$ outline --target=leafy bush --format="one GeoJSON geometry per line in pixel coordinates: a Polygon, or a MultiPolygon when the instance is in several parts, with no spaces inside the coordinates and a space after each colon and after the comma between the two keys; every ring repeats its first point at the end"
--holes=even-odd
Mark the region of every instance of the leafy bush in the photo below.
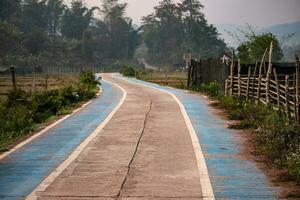
{"type": "Polygon", "coordinates": [[[131,67],[123,67],[120,71],[120,72],[123,76],[134,77],[136,73],[135,69],[131,67]]]}
{"type": "Polygon", "coordinates": [[[79,76],[79,84],[82,85],[87,86],[85,87],[90,87],[92,89],[96,88],[99,83],[100,82],[96,81],[95,76],[93,73],[94,72],[88,71],[82,71],[79,76]]]}
{"type": "Polygon", "coordinates": [[[226,111],[231,119],[236,119],[241,120],[239,124],[232,126],[232,128],[251,128],[256,129],[255,134],[260,152],[264,155],[271,161],[278,165],[278,166],[286,168],[292,176],[296,178],[296,180],[300,181],[300,151],[299,147],[300,141],[300,126],[294,124],[290,121],[281,113],[276,111],[270,107],[256,101],[239,99],[231,96],[220,97],[220,106],[226,109],[226,111]]]}
{"type": "Polygon", "coordinates": [[[78,87],[68,87],[58,90],[41,91],[33,94],[18,90],[10,94],[5,102],[0,104],[0,151],[6,150],[6,146],[18,138],[35,129],[38,124],[47,120],[53,116],[61,114],[67,109],[77,104],[82,101],[90,99],[96,96],[99,82],[95,81],[93,73],[89,72],[81,72],[79,79],[78,87]]]}
{"type": "Polygon", "coordinates": [[[205,83],[201,84],[200,88],[200,92],[201,91],[208,93],[209,96],[213,97],[217,97],[220,93],[220,85],[219,83],[215,81],[216,82],[213,82],[206,84],[205,83]]]}

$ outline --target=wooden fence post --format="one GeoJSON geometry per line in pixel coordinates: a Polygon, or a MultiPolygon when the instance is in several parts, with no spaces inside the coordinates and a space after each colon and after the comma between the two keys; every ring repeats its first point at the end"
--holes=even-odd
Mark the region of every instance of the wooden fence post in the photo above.
{"type": "Polygon", "coordinates": [[[241,97],[241,68],[240,59],[238,59],[238,97],[241,97]]]}
{"type": "Polygon", "coordinates": [[[297,121],[297,112],[296,97],[296,75],[294,72],[293,77],[293,97],[294,109],[295,121],[297,121]]]}
{"type": "Polygon", "coordinates": [[[269,104],[270,102],[269,88],[270,86],[270,77],[272,70],[272,55],[273,47],[273,43],[272,41],[270,45],[269,56],[269,60],[267,73],[266,78],[266,103],[269,104]]]}
{"type": "Polygon", "coordinates": [[[247,84],[246,95],[247,100],[249,97],[249,93],[250,81],[251,71],[251,67],[249,67],[248,70],[247,84]]]}
{"type": "Polygon", "coordinates": [[[36,69],[35,71],[36,67],[34,65],[33,69],[32,78],[32,92],[33,94],[36,90],[36,69]]]}
{"type": "Polygon", "coordinates": [[[234,61],[232,58],[232,62],[230,68],[230,95],[233,95],[234,79],[233,74],[234,76],[234,61]]]}
{"type": "Polygon", "coordinates": [[[188,91],[190,89],[190,85],[191,79],[190,81],[191,73],[191,63],[193,62],[188,62],[188,72],[187,77],[188,75],[187,80],[187,87],[188,91]]]}
{"type": "Polygon", "coordinates": [[[260,89],[261,85],[262,71],[263,64],[265,61],[265,59],[268,49],[266,49],[262,58],[259,69],[259,75],[258,82],[257,95],[258,101],[260,98],[260,93],[261,87],[260,89]]]}
{"type": "Polygon", "coordinates": [[[280,96],[279,85],[277,72],[275,67],[273,70],[276,84],[276,88],[277,98],[277,108],[280,109],[280,96]]]}
{"type": "Polygon", "coordinates": [[[296,60],[296,67],[295,65],[296,71],[295,69],[296,73],[296,84],[295,82],[296,86],[295,90],[296,100],[296,114],[295,119],[296,117],[296,123],[299,124],[300,111],[299,106],[299,59],[297,55],[295,56],[296,60]]]}
{"type": "Polygon", "coordinates": [[[165,84],[168,85],[168,75],[166,71],[165,76],[165,84]]]}
{"type": "Polygon", "coordinates": [[[256,77],[257,65],[258,67],[258,63],[256,60],[256,62],[253,74],[252,87],[251,92],[252,92],[251,96],[252,96],[253,99],[254,97],[254,88],[256,79],[255,75],[256,77]]]}
{"type": "Polygon", "coordinates": [[[10,68],[12,79],[13,88],[13,92],[16,92],[17,88],[16,83],[15,72],[15,68],[16,67],[12,66],[10,68]]]}
{"type": "Polygon", "coordinates": [[[285,108],[288,118],[289,116],[289,98],[288,94],[289,90],[289,75],[286,75],[285,78],[285,108]]]}
{"type": "Polygon", "coordinates": [[[48,88],[48,72],[45,77],[45,90],[49,89],[48,88]]]}

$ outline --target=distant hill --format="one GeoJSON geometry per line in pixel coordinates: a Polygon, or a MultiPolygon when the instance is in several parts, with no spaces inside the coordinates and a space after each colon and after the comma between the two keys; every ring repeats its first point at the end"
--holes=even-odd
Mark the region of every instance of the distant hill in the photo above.
{"type": "MultiPolygon", "coordinates": [[[[296,34],[285,43],[283,44],[286,46],[293,46],[299,44],[300,44],[300,21],[296,21],[298,22],[274,25],[272,26],[259,29],[255,30],[259,33],[270,32],[277,36],[280,39],[289,34],[294,34],[292,33],[296,34]]],[[[223,24],[219,25],[215,25],[221,35],[220,37],[224,38],[225,42],[230,46],[234,47],[238,47],[239,41],[235,40],[228,32],[236,34],[240,37],[242,38],[242,36],[239,32],[239,30],[245,30],[246,26],[237,25],[233,24],[223,24]]]]}

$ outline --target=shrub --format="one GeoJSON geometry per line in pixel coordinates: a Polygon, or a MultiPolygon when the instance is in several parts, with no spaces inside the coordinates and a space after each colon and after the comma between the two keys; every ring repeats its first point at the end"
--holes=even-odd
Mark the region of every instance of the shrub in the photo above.
{"type": "Polygon", "coordinates": [[[219,96],[220,94],[220,84],[217,82],[216,81],[206,84],[205,83],[201,84],[200,89],[200,91],[206,92],[209,96],[214,98],[219,96]]]}
{"type": "Polygon", "coordinates": [[[281,167],[285,167],[296,180],[300,181],[300,151],[299,147],[300,141],[300,126],[292,123],[280,112],[275,111],[274,109],[259,102],[252,100],[239,99],[231,96],[224,96],[220,98],[220,106],[226,109],[226,111],[231,119],[237,119],[241,120],[239,124],[232,126],[232,128],[251,128],[256,129],[255,133],[258,144],[258,147],[261,153],[266,156],[269,160],[281,167]]]}
{"type": "Polygon", "coordinates": [[[60,90],[56,90],[42,91],[34,93],[29,93],[19,90],[10,94],[5,102],[0,103],[0,151],[6,150],[6,145],[12,142],[30,131],[35,129],[38,124],[45,121],[51,117],[62,113],[70,107],[73,106],[81,101],[95,97],[99,83],[95,79],[94,74],[90,72],[81,72],[79,79],[79,83],[77,87],[67,87],[60,90]]]}
{"type": "Polygon", "coordinates": [[[90,87],[92,89],[96,88],[99,84],[98,80],[97,82],[95,76],[91,71],[82,71],[79,76],[79,85],[85,85],[86,87],[90,87]]]}
{"type": "Polygon", "coordinates": [[[123,67],[120,71],[120,72],[123,76],[134,77],[136,73],[135,69],[131,67],[123,67]]]}

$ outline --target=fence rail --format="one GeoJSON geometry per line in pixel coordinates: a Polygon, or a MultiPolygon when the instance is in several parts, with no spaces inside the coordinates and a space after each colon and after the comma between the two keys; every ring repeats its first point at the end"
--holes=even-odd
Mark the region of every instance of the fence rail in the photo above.
{"type": "Polygon", "coordinates": [[[267,65],[263,59],[260,65],[258,74],[256,75],[258,66],[255,66],[255,70],[250,67],[248,69],[248,75],[241,74],[240,64],[238,61],[238,73],[234,75],[234,67],[235,65],[232,61],[230,68],[230,74],[227,78],[225,82],[225,95],[234,95],[240,97],[251,98],[256,99],[263,103],[267,105],[272,105],[275,110],[280,110],[286,113],[289,118],[294,119],[298,124],[300,117],[300,98],[299,71],[299,60],[296,56],[295,68],[294,73],[290,74],[277,74],[276,68],[272,68],[272,64],[270,61],[268,64],[268,68],[267,73],[264,73],[262,69],[263,65],[267,65]]]}
{"type": "Polygon", "coordinates": [[[77,80],[77,75],[73,74],[35,74],[35,73],[31,75],[17,75],[13,67],[11,70],[11,75],[1,75],[0,78],[0,97],[1,99],[6,96],[10,94],[13,91],[20,89],[28,92],[32,92],[50,89],[57,89],[68,85],[70,86],[76,84],[77,80]]]}

